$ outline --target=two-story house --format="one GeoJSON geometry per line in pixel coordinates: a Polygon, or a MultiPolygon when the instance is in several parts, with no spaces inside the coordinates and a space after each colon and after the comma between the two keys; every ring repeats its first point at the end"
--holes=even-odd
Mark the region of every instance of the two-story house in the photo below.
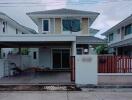
{"type": "MultiPolygon", "coordinates": [[[[66,73],[60,75],[51,73],[51,74],[45,76],[47,76],[51,78],[46,78],[43,81],[55,83],[58,82],[63,82],[61,83],[75,81],[75,74],[76,62],[76,56],[79,55],[96,55],[94,48],[100,44],[104,44],[104,40],[98,38],[93,36],[95,34],[99,31],[98,30],[90,28],[90,27],[97,17],[98,17],[99,13],[93,12],[76,10],[68,9],[55,9],[57,10],[52,10],[33,12],[27,13],[27,14],[33,21],[38,27],[38,33],[36,34],[1,34],[0,37],[0,46],[2,47],[15,48],[29,48],[29,54],[28,58],[24,57],[25,58],[19,56],[19,58],[14,55],[11,55],[9,60],[22,70],[28,69],[32,69],[43,72],[45,71],[64,72],[66,73]],[[59,76],[59,80],[56,81],[55,79],[58,79],[59,76]],[[58,77],[56,78],[52,78],[56,76],[58,77]],[[52,79],[52,81],[48,80],[52,79]]],[[[89,59],[83,59],[84,62],[91,62],[92,58],[87,58],[89,59]]],[[[98,62],[96,62],[92,64],[96,64],[98,62]]],[[[41,83],[42,81],[43,80],[38,81],[41,83]]],[[[96,70],[95,68],[95,72],[97,72],[96,70]]]]}
{"type": "Polygon", "coordinates": [[[48,67],[49,66],[55,68],[68,68],[69,55],[73,55],[73,57],[76,53],[77,51],[77,54],[88,54],[93,53],[95,52],[90,49],[91,48],[90,44],[95,44],[101,42],[102,44],[102,40],[97,38],[92,35],[95,34],[99,31],[98,30],[92,29],[90,27],[96,18],[99,14],[99,13],[83,11],[68,9],[59,9],[55,10],[42,11],[27,13],[27,14],[35,23],[38,27],[38,34],[44,34],[51,45],[50,47],[45,46],[45,48],[41,48],[39,50],[39,59],[39,64],[44,65],[48,67]],[[48,56],[44,58],[45,60],[45,61],[42,59],[44,54],[46,56],[48,56]],[[71,50],[74,46],[75,45],[76,50],[71,50]],[[53,39],[48,38],[48,36],[53,37],[53,39]],[[44,49],[47,52],[43,52],[44,49]],[[61,43],[62,47],[59,46],[61,43]],[[41,53],[42,51],[43,53],[43,56],[41,53]],[[58,57],[58,59],[55,58],[58,57]],[[56,47],[55,45],[56,43],[56,47]]]}
{"type": "Polygon", "coordinates": [[[109,48],[109,52],[112,53],[116,54],[114,55],[127,56],[132,56],[132,15],[131,15],[116,25],[114,26],[110,29],[104,33],[102,34],[106,36],[107,36],[108,44],[109,48]]]}

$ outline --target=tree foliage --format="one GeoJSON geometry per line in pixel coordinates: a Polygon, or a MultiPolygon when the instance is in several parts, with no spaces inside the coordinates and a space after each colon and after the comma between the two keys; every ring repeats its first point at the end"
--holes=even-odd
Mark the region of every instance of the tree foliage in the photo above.
{"type": "Polygon", "coordinates": [[[108,49],[107,45],[100,45],[95,48],[97,49],[95,49],[97,54],[107,54],[108,53],[108,49]]]}

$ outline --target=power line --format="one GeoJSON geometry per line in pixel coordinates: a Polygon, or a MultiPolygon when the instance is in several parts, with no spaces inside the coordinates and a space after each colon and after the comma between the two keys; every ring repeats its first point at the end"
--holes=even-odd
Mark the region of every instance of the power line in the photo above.
{"type": "MultiPolygon", "coordinates": [[[[57,5],[65,5],[65,1],[64,3],[62,2],[51,2],[43,3],[29,2],[18,2],[20,3],[16,2],[11,2],[13,3],[9,2],[2,2],[4,3],[0,3],[0,7],[21,7],[19,6],[24,7],[32,7],[37,6],[35,7],[40,6],[44,6],[51,5],[49,6],[54,5],[52,6],[57,5]]],[[[105,0],[101,2],[90,1],[84,2],[66,2],[67,5],[75,5],[88,4],[94,4],[101,3],[105,4],[112,3],[117,3],[125,0],[114,0],[116,1],[111,0],[113,1],[107,1],[105,0]]],[[[127,1],[132,1],[130,0],[126,0],[127,1]]]]}
{"type": "MultiPolygon", "coordinates": [[[[46,3],[42,2],[37,3],[39,2],[0,2],[0,4],[6,5],[19,4],[44,4],[57,3],[61,3],[63,2],[54,1],[52,2],[44,2],[46,3]]],[[[82,1],[76,2],[66,2],[69,3],[77,4],[86,3],[91,3],[89,4],[94,3],[99,3],[99,2],[103,3],[107,3],[118,2],[125,1],[123,0],[116,0],[112,1],[114,0],[110,1],[112,0],[107,1],[109,0],[104,0],[100,1],[92,0],[93,1],[89,1],[81,2],[82,1]]],[[[130,0],[124,0],[127,1],[132,1],[130,0]]],[[[58,0],[60,1],[62,0],[58,0]]]]}

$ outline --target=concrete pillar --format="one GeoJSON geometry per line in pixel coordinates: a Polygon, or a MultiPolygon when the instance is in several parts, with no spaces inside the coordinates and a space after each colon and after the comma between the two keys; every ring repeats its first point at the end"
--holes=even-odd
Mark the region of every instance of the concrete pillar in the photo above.
{"type": "Polygon", "coordinates": [[[116,48],[115,53],[117,56],[118,54],[118,48],[116,48]]]}
{"type": "Polygon", "coordinates": [[[72,56],[76,56],[76,42],[74,42],[76,41],[72,42],[72,56]]]}

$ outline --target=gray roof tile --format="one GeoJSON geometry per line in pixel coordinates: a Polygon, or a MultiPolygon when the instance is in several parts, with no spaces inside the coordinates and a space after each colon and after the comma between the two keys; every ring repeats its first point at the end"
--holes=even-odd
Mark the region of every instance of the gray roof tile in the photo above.
{"type": "Polygon", "coordinates": [[[99,15],[100,14],[96,12],[84,11],[79,10],[67,9],[64,8],[62,9],[48,10],[44,11],[40,11],[27,13],[28,14],[85,14],[83,15],[88,14],[95,14],[99,15]]]}
{"type": "Polygon", "coordinates": [[[77,44],[106,44],[106,41],[102,39],[92,36],[77,36],[76,38],[77,44]]]}

